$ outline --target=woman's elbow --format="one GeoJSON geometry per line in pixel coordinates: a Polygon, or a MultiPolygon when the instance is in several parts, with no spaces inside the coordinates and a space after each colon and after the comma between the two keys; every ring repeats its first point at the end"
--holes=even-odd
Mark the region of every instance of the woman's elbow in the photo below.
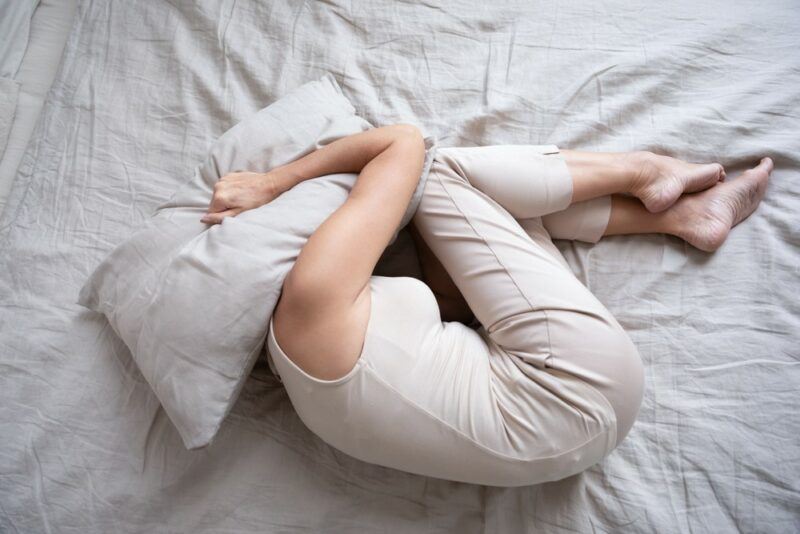
{"type": "Polygon", "coordinates": [[[411,124],[404,123],[400,123],[392,126],[399,140],[401,140],[406,143],[411,147],[424,154],[425,150],[425,145],[424,138],[419,128],[411,124]]]}
{"type": "Polygon", "coordinates": [[[406,123],[397,123],[392,126],[392,128],[399,133],[411,136],[417,136],[422,137],[421,133],[418,127],[412,124],[406,123]]]}

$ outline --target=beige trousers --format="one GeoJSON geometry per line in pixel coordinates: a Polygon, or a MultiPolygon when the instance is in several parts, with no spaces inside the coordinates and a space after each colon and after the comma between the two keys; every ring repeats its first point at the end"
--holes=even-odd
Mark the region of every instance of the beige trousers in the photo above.
{"type": "Polygon", "coordinates": [[[368,462],[428,476],[493,486],[519,486],[561,479],[576,474],[605,458],[629,431],[637,415],[643,394],[643,368],[637,349],[612,315],[572,273],[549,236],[594,241],[601,237],[611,209],[608,197],[569,206],[573,184],[566,164],[555,146],[514,145],[438,149],[414,222],[426,242],[445,267],[482,325],[476,331],[458,322],[442,322],[434,295],[425,283],[410,277],[371,277],[372,304],[363,351],[354,368],[346,376],[330,381],[314,378],[297,367],[280,348],[269,325],[267,352],[298,414],[311,431],[342,452],[368,462]]]}

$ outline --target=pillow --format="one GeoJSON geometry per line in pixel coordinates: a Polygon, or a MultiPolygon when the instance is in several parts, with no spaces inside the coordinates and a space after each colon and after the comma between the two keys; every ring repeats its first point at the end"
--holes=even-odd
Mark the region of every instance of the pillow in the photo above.
{"type": "MultiPolygon", "coordinates": [[[[269,322],[285,278],[310,234],[345,201],[357,175],[335,174],[304,181],[271,202],[211,226],[199,222],[213,195],[213,186],[220,177],[237,170],[266,171],[300,157],[339,138],[369,129],[371,125],[359,116],[330,73],[318,80],[306,83],[227,131],[211,148],[209,157],[195,169],[194,177],[180,187],[130,238],[118,245],[94,271],[80,291],[78,303],[106,316],[111,326],[129,348],[133,358],[189,450],[209,445],[229,412],[264,345],[269,322]]],[[[417,187],[399,229],[409,221],[417,207],[433,157],[436,142],[428,136],[425,164],[417,187]]]]}

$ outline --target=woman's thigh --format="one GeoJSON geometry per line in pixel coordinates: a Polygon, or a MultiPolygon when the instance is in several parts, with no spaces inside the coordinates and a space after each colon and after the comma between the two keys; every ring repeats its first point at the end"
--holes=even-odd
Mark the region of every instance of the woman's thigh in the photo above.
{"type": "Polygon", "coordinates": [[[372,308],[363,351],[353,371],[335,381],[321,381],[308,375],[281,354],[272,336],[269,348],[296,410],[308,427],[327,443],[361,460],[428,476],[489,485],[516,486],[560,479],[581,471],[599,461],[613,449],[626,426],[624,406],[638,404],[636,380],[638,356],[619,325],[562,262],[537,218],[524,230],[507,211],[440,162],[435,162],[413,222],[458,286],[483,326],[476,331],[458,323],[441,323],[434,296],[423,283],[409,278],[371,278],[372,308]],[[626,371],[634,380],[626,381],[626,371]]]}
{"type": "MultiPolygon", "coordinates": [[[[489,339],[521,365],[526,374],[540,376],[558,372],[579,378],[588,388],[586,393],[601,404],[586,408],[585,417],[600,426],[610,402],[618,442],[627,434],[638,412],[643,389],[643,370],[637,350],[623,329],[610,313],[574,275],[566,265],[538,219],[529,220],[525,229],[501,206],[490,197],[471,186],[461,168],[459,173],[448,163],[437,160],[433,164],[422,200],[413,220],[422,237],[441,262],[481,323],[489,339]],[[601,393],[599,401],[591,392],[601,393]]],[[[574,404],[580,412],[586,404],[566,397],[561,401],[574,404]]]]}
{"type": "Polygon", "coordinates": [[[603,403],[602,398],[577,378],[564,374],[537,373],[529,377],[513,356],[498,347],[482,330],[475,331],[458,322],[441,323],[431,291],[423,282],[405,277],[373,277],[371,281],[373,304],[363,352],[352,372],[336,380],[321,380],[306,373],[284,354],[270,330],[268,341],[270,354],[299,416],[310,430],[334,448],[361,460],[422,475],[477,484],[504,486],[527,485],[564,478],[583,470],[601,459],[613,446],[613,435],[598,425],[587,430],[587,414],[603,403]]]}

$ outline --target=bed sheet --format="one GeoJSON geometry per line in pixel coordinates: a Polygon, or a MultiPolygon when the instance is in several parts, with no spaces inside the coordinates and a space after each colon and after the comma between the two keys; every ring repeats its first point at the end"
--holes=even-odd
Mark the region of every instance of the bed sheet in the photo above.
{"type": "Polygon", "coordinates": [[[2,20],[9,22],[0,29],[0,35],[4,36],[5,52],[0,51],[0,69],[6,77],[5,84],[14,86],[13,97],[9,92],[5,95],[10,103],[5,114],[0,107],[0,214],[3,211],[20,161],[33,131],[47,93],[56,74],[67,37],[72,26],[72,20],[78,0],[0,0],[0,11],[4,11],[3,15],[14,13],[11,17],[3,16],[2,20]],[[5,30],[13,28],[13,32],[5,30]]]}
{"type": "Polygon", "coordinates": [[[25,52],[27,46],[30,29],[31,21],[39,0],[0,0],[0,34],[4,37],[0,42],[0,78],[13,78],[16,74],[25,52]]]}
{"type": "MultiPolygon", "coordinates": [[[[82,0],[59,71],[21,165],[0,228],[0,531],[19,532],[466,532],[791,532],[800,529],[799,361],[800,155],[800,58],[796,51],[800,9],[794,1],[768,1],[756,9],[726,1],[657,3],[619,0],[600,3],[523,2],[453,3],[237,1],[149,2],[82,0]],[[102,257],[130,234],[190,174],[214,139],[230,126],[299,84],[333,72],[362,115],[375,124],[415,121],[444,146],[527,143],[596,150],[652,149],[695,161],[720,160],[732,176],[767,153],[777,166],[763,205],[711,256],[665,236],[614,237],[596,245],[558,242],[573,270],[617,317],[639,348],[646,366],[646,392],[639,419],[626,440],[604,462],[566,480],[523,488],[481,487],[413,475],[360,462],[328,446],[305,428],[264,361],[260,361],[212,447],[187,452],[123,345],[103,318],[76,305],[77,292],[102,257]]],[[[380,269],[402,275],[403,250],[391,249],[380,269]]]]}

